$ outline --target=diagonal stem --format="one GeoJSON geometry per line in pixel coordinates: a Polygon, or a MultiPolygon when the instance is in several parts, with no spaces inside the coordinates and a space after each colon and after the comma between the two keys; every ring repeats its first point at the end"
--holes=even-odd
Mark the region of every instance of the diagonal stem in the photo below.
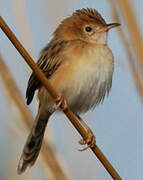
{"type": "MultiPolygon", "coordinates": [[[[51,85],[46,77],[30,56],[22,45],[11,30],[10,29],[1,16],[0,17],[0,26],[3,31],[7,36],[12,43],[28,64],[43,84],[47,90],[55,100],[57,99],[58,95],[58,94],[51,85]]],[[[121,180],[121,178],[119,175],[107,159],[98,147],[99,146],[95,145],[91,149],[93,152],[101,162],[105,168],[112,177],[113,179],[117,180],[121,180]]],[[[67,110],[65,112],[63,111],[70,121],[80,134],[85,140],[88,138],[88,135],[86,131],[82,126],[73,113],[68,107],[67,110]]]]}

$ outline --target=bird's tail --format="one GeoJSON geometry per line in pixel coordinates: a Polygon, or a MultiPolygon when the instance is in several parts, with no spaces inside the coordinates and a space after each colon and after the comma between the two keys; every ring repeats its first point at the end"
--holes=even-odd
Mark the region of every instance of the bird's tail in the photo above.
{"type": "Polygon", "coordinates": [[[49,118],[51,114],[51,113],[48,112],[43,110],[44,109],[39,108],[39,111],[37,115],[36,119],[34,123],[31,131],[28,137],[22,153],[18,166],[17,170],[18,174],[20,174],[24,172],[29,165],[31,167],[35,162],[39,154],[41,147],[43,139],[46,126],[49,118]]]}

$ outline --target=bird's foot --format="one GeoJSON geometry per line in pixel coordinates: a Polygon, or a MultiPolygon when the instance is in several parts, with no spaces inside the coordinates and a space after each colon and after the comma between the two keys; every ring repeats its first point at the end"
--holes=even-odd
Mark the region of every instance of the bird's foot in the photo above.
{"type": "Polygon", "coordinates": [[[86,145],[87,143],[87,146],[81,149],[78,150],[80,151],[84,151],[88,149],[89,148],[90,148],[94,147],[96,143],[96,139],[93,133],[90,128],[87,130],[88,136],[86,140],[83,139],[79,140],[79,144],[82,145],[86,145]]]}
{"type": "Polygon", "coordinates": [[[56,97],[56,102],[53,106],[52,108],[54,112],[55,111],[60,107],[63,111],[66,111],[68,107],[67,104],[66,100],[62,94],[58,94],[57,99],[56,97]]]}
{"type": "Polygon", "coordinates": [[[79,144],[84,145],[88,144],[87,145],[87,146],[82,149],[79,149],[79,151],[84,151],[88,149],[89,148],[91,148],[95,146],[96,144],[96,140],[95,136],[92,131],[82,119],[78,114],[77,116],[78,118],[85,129],[86,129],[88,136],[86,139],[81,139],[79,142],[79,144]]]}

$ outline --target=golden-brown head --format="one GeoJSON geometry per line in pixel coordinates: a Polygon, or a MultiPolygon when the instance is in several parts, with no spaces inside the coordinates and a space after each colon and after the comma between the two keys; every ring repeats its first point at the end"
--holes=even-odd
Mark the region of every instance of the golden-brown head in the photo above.
{"type": "Polygon", "coordinates": [[[117,23],[108,24],[107,25],[105,21],[102,17],[95,9],[91,9],[87,8],[88,9],[83,9],[75,11],[71,16],[63,20],[54,33],[54,38],[56,39],[71,40],[75,40],[79,39],[84,41],[93,43],[104,44],[106,43],[106,35],[108,30],[112,28],[121,25],[117,23]]]}

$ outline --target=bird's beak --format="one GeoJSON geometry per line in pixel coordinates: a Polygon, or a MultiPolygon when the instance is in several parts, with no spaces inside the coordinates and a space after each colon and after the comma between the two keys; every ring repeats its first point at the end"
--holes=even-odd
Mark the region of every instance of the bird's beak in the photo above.
{"type": "Polygon", "coordinates": [[[120,24],[118,23],[110,23],[112,24],[107,24],[104,30],[107,32],[109,30],[115,27],[120,26],[120,24]]]}

